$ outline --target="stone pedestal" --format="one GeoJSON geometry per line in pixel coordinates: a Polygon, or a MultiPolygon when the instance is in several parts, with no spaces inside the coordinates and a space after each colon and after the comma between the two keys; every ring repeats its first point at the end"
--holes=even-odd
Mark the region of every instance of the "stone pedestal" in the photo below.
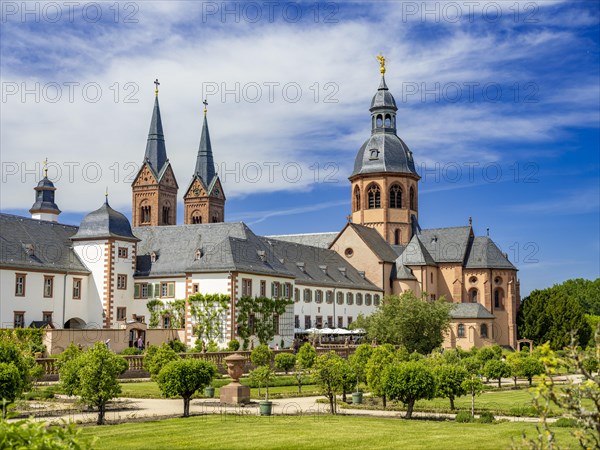
{"type": "Polygon", "coordinates": [[[232,378],[232,382],[220,389],[220,402],[224,404],[233,404],[237,405],[250,402],[250,388],[239,383],[239,379],[242,375],[245,362],[245,358],[239,354],[234,354],[224,359],[227,365],[228,374],[232,378]]]}
{"type": "Polygon", "coordinates": [[[242,385],[238,382],[233,382],[228,385],[220,388],[220,402],[224,404],[238,405],[241,404],[249,403],[250,399],[250,387],[242,385]]]}

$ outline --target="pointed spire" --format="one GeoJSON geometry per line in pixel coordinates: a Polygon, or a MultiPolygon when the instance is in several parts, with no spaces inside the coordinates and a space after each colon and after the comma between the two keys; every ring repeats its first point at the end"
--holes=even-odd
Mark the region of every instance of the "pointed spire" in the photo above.
{"type": "Polygon", "coordinates": [[[215,175],[215,170],[212,149],[206,114],[204,116],[203,126],[200,141],[199,150],[197,156],[195,171],[195,175],[201,178],[205,185],[209,186],[215,175]]]}
{"type": "Polygon", "coordinates": [[[159,174],[167,160],[166,147],[164,137],[158,98],[156,95],[154,106],[148,137],[145,155],[145,161],[148,161],[155,173],[159,174]]]}

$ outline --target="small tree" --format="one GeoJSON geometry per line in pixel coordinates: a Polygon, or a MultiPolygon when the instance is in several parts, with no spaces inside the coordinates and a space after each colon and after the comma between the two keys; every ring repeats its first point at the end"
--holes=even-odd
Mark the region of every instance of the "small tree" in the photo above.
{"type": "Polygon", "coordinates": [[[402,401],[407,406],[406,418],[411,419],[415,402],[420,399],[432,399],[435,391],[435,378],[430,368],[424,362],[418,362],[410,361],[391,365],[386,370],[384,374],[383,389],[388,398],[402,401]]]}
{"type": "Polygon", "coordinates": [[[352,366],[348,360],[342,358],[341,361],[342,362],[341,369],[341,381],[342,401],[347,403],[347,393],[351,392],[352,388],[355,387],[356,381],[356,375],[354,371],[352,366]]]}
{"type": "Polygon", "coordinates": [[[275,356],[275,366],[276,368],[284,371],[287,376],[289,371],[293,368],[296,362],[296,356],[290,353],[280,353],[275,356]]]}
{"type": "Polygon", "coordinates": [[[501,388],[501,379],[504,377],[510,377],[511,373],[511,369],[509,365],[504,361],[495,359],[491,359],[484,365],[483,369],[483,373],[487,378],[492,379],[498,379],[498,387],[501,388]]]}
{"type": "Polygon", "coordinates": [[[349,361],[354,373],[356,377],[356,391],[358,392],[360,383],[366,383],[366,368],[368,361],[371,356],[373,351],[372,347],[368,344],[361,344],[350,357],[349,361]]]}
{"type": "Polygon", "coordinates": [[[200,293],[189,296],[188,300],[190,307],[190,312],[195,324],[195,330],[199,340],[203,342],[213,341],[222,338],[223,332],[223,325],[226,321],[227,312],[230,306],[230,296],[222,294],[205,294],[200,293]]]}
{"type": "Polygon", "coordinates": [[[296,356],[296,367],[295,376],[297,381],[298,389],[298,393],[301,393],[301,388],[303,379],[307,372],[313,367],[317,357],[316,351],[313,346],[309,343],[305,343],[299,350],[296,356]]]}
{"type": "Polygon", "coordinates": [[[122,392],[117,377],[128,369],[127,361],[122,357],[111,352],[103,342],[97,342],[93,347],[84,352],[78,357],[63,365],[60,370],[61,384],[67,395],[79,395],[83,401],[97,408],[98,412],[97,425],[103,425],[107,402],[122,392]]]}
{"type": "Polygon", "coordinates": [[[265,386],[265,401],[268,401],[269,397],[269,387],[275,377],[274,373],[269,365],[263,365],[250,372],[249,376],[252,382],[258,386],[260,396],[260,388],[265,386]]]}
{"type": "Polygon", "coordinates": [[[84,351],[77,345],[75,345],[72,341],[67,348],[63,352],[59,354],[57,358],[56,365],[58,369],[64,364],[80,356],[84,351]]]}
{"type": "Polygon", "coordinates": [[[483,392],[484,385],[478,376],[474,374],[470,374],[462,383],[463,387],[471,396],[471,416],[474,417],[475,401],[475,396],[481,394],[482,390],[483,392]]]}
{"type": "Polygon", "coordinates": [[[23,392],[30,388],[34,376],[37,376],[36,365],[35,361],[30,357],[25,355],[14,340],[7,338],[0,338],[0,401],[2,404],[2,418],[6,415],[6,407],[11,403],[21,396],[23,392]]]}
{"type": "Polygon", "coordinates": [[[434,373],[436,381],[436,391],[438,397],[448,398],[450,402],[451,411],[455,409],[454,398],[466,395],[466,390],[463,384],[464,381],[469,375],[465,368],[456,364],[443,364],[434,368],[434,373]]]}
{"type": "Polygon", "coordinates": [[[169,362],[160,371],[157,378],[158,385],[162,393],[167,397],[171,397],[182,396],[184,404],[183,416],[188,418],[191,397],[199,390],[209,386],[217,371],[216,367],[212,363],[203,360],[191,359],[181,359],[169,362]]]}
{"type": "Polygon", "coordinates": [[[532,380],[534,376],[541,375],[545,373],[545,369],[543,364],[537,357],[529,356],[522,359],[517,369],[517,373],[518,375],[527,379],[530,387],[532,386],[532,380]]]}
{"type": "Polygon", "coordinates": [[[259,367],[267,365],[270,365],[272,356],[272,352],[270,348],[265,344],[263,344],[256,347],[252,352],[250,358],[255,367],[259,367]]]}
{"type": "Polygon", "coordinates": [[[388,366],[389,366],[394,362],[395,356],[394,347],[388,344],[384,344],[374,349],[371,356],[368,361],[366,368],[366,377],[368,386],[372,394],[378,396],[382,396],[383,406],[385,409],[387,405],[387,398],[385,390],[383,389],[384,373],[388,366]]]}
{"type": "Polygon", "coordinates": [[[320,388],[322,393],[329,401],[331,414],[336,415],[336,394],[342,390],[343,382],[344,368],[342,359],[333,350],[328,353],[318,356],[313,369],[314,380],[320,388]]]}
{"type": "Polygon", "coordinates": [[[159,346],[151,345],[147,348],[143,363],[145,370],[149,372],[152,379],[156,381],[156,378],[163,367],[170,362],[180,360],[181,358],[168,344],[164,343],[159,346]]]}

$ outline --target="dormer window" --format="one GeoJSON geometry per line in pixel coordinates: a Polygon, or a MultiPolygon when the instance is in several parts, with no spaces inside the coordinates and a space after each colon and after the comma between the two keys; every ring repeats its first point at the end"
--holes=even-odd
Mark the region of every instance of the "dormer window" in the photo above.
{"type": "Polygon", "coordinates": [[[150,258],[152,263],[156,262],[158,256],[156,252],[152,252],[150,255],[150,258]]]}
{"type": "Polygon", "coordinates": [[[323,273],[327,275],[327,265],[319,265],[319,267],[323,272],[323,273]]]}
{"type": "Polygon", "coordinates": [[[263,250],[258,250],[257,253],[258,256],[261,261],[265,261],[266,259],[266,252],[263,250]]]}
{"type": "Polygon", "coordinates": [[[299,262],[295,264],[297,265],[297,267],[303,272],[305,272],[305,264],[303,262],[299,262]]]}
{"type": "Polygon", "coordinates": [[[379,158],[379,150],[377,149],[371,149],[370,152],[370,160],[378,160],[379,158]]]}
{"type": "Polygon", "coordinates": [[[344,267],[340,267],[339,269],[340,273],[344,276],[346,276],[346,268],[344,267]]]}
{"type": "Polygon", "coordinates": [[[202,251],[201,249],[197,249],[195,252],[195,260],[199,260],[202,256],[202,251]]]}

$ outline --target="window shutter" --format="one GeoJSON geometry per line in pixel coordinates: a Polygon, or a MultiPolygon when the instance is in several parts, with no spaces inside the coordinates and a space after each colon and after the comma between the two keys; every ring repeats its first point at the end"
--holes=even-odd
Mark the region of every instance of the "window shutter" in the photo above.
{"type": "Polygon", "coordinates": [[[271,297],[274,297],[275,295],[275,285],[273,281],[271,284],[271,297]]]}
{"type": "Polygon", "coordinates": [[[154,283],[153,286],[153,297],[156,298],[160,298],[161,296],[161,284],[159,283],[154,283]]]}
{"type": "Polygon", "coordinates": [[[168,284],[168,297],[174,297],[175,295],[175,283],[173,282],[169,283],[168,284]]]}
{"type": "Polygon", "coordinates": [[[140,285],[137,283],[135,283],[134,286],[134,298],[139,299],[140,297],[140,285]]]}

